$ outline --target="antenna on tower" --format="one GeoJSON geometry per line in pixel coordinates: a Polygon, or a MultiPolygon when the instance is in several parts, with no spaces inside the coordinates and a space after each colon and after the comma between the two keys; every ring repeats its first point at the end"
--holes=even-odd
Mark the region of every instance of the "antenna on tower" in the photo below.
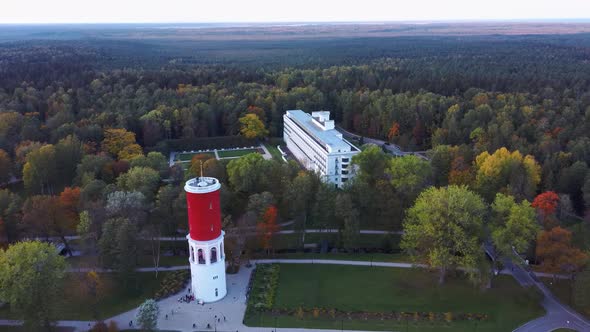
{"type": "Polygon", "coordinates": [[[203,163],[201,160],[200,165],[200,173],[201,173],[200,175],[202,179],[203,176],[203,163]]]}

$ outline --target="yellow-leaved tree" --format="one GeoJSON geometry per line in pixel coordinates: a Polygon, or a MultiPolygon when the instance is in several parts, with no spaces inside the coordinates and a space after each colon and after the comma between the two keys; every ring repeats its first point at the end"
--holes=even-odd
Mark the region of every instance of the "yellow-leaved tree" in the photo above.
{"type": "Polygon", "coordinates": [[[104,130],[104,139],[102,142],[102,150],[109,153],[114,156],[117,156],[121,160],[130,160],[143,154],[142,148],[136,142],[135,134],[124,129],[116,128],[112,128],[104,130]]]}
{"type": "Polygon", "coordinates": [[[240,118],[239,121],[241,125],[240,132],[242,135],[249,139],[261,138],[267,136],[269,133],[264,124],[257,115],[253,113],[249,113],[240,118]]]}
{"type": "Polygon", "coordinates": [[[476,177],[475,186],[477,190],[488,202],[492,201],[496,193],[500,192],[515,196],[518,200],[525,199],[532,200],[540,180],[541,168],[532,155],[523,156],[518,150],[511,152],[503,147],[490,154],[486,151],[478,155],[475,161],[476,177]]]}

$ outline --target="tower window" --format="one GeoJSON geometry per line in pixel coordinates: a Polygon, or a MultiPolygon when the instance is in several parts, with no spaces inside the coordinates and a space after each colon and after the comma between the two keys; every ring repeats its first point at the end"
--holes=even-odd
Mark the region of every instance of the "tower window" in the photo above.
{"type": "Polygon", "coordinates": [[[197,253],[198,259],[198,263],[201,264],[205,264],[206,262],[205,263],[205,258],[203,252],[203,250],[202,249],[198,249],[197,253]]]}
{"type": "Polygon", "coordinates": [[[211,263],[213,263],[217,262],[217,250],[214,246],[214,248],[211,248],[211,255],[210,259],[211,263]]]}

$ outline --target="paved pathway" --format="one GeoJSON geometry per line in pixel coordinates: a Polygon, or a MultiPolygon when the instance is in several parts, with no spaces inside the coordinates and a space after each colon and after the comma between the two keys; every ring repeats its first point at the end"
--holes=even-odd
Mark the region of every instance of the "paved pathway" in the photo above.
{"type": "Polygon", "coordinates": [[[264,154],[262,155],[265,160],[269,160],[273,158],[271,153],[270,152],[266,147],[264,144],[260,143],[259,147],[264,151],[264,154]]]}
{"type": "Polygon", "coordinates": [[[545,316],[530,321],[514,330],[513,332],[549,332],[559,328],[568,328],[582,332],[586,332],[590,331],[590,321],[579,314],[574,310],[559,301],[543,283],[536,280],[532,277],[530,273],[526,271],[520,266],[506,260],[504,263],[508,269],[513,270],[512,274],[519,283],[524,286],[533,286],[538,288],[543,293],[544,297],[542,304],[547,312],[545,316]]]}

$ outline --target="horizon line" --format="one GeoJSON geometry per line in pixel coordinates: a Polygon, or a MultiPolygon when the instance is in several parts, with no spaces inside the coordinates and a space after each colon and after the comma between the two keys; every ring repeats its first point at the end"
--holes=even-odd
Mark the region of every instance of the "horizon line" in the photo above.
{"type": "Polygon", "coordinates": [[[368,24],[409,23],[433,24],[440,23],[486,23],[495,22],[499,23],[503,22],[516,23],[544,22],[551,23],[590,23],[590,17],[581,18],[484,18],[444,19],[421,19],[399,20],[332,20],[320,21],[275,20],[261,21],[160,21],[139,21],[135,22],[131,21],[122,21],[110,22],[106,21],[86,22],[78,22],[74,21],[66,22],[0,22],[0,26],[17,25],[112,25],[116,24],[127,25],[131,25],[144,24],[148,25],[169,24],[368,24]]]}

